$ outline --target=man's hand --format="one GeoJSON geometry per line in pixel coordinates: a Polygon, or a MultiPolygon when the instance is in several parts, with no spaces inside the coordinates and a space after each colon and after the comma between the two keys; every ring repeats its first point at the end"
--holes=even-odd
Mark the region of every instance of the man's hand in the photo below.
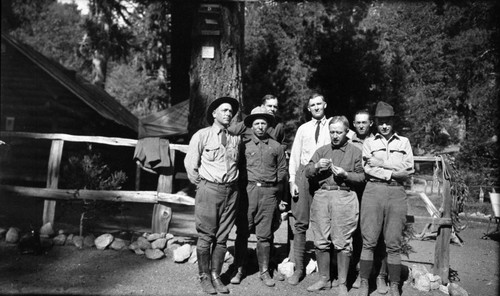
{"type": "Polygon", "coordinates": [[[316,170],[317,169],[320,169],[322,171],[327,169],[331,166],[332,162],[330,159],[321,158],[315,165],[316,170]]]}
{"type": "Polygon", "coordinates": [[[343,168],[335,166],[332,165],[331,169],[335,177],[336,176],[345,178],[347,177],[347,173],[343,168]]]}
{"type": "Polygon", "coordinates": [[[290,182],[290,193],[292,197],[297,197],[299,193],[299,191],[298,186],[294,183],[296,182],[290,182]]]}
{"type": "Polygon", "coordinates": [[[403,182],[407,180],[409,177],[409,173],[407,171],[403,170],[401,171],[393,171],[391,177],[391,178],[396,180],[397,181],[403,182]]]}
{"type": "Polygon", "coordinates": [[[383,160],[377,158],[372,156],[373,157],[364,157],[364,159],[367,163],[369,166],[374,167],[382,167],[383,163],[384,163],[383,160]]]}
{"type": "Polygon", "coordinates": [[[286,212],[288,209],[288,203],[283,201],[280,201],[279,205],[278,207],[280,212],[286,212]]]}

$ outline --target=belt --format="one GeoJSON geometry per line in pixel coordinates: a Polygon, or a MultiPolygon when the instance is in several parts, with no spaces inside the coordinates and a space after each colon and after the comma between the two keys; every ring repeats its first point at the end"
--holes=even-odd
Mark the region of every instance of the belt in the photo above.
{"type": "Polygon", "coordinates": [[[252,184],[259,187],[273,187],[277,186],[277,183],[275,182],[259,182],[249,181],[248,184],[252,184]]]}
{"type": "Polygon", "coordinates": [[[322,184],[321,189],[326,190],[342,190],[349,191],[351,190],[350,187],[346,186],[342,186],[332,185],[334,186],[328,185],[323,185],[322,184]]]}
{"type": "Polygon", "coordinates": [[[403,186],[403,184],[401,184],[396,181],[389,181],[374,179],[372,179],[367,181],[380,184],[383,184],[387,186],[403,186]]]}
{"type": "Polygon", "coordinates": [[[207,183],[214,184],[212,185],[224,186],[228,187],[236,185],[237,183],[236,181],[232,182],[221,183],[217,182],[210,181],[202,178],[201,181],[203,181],[207,183]]]}

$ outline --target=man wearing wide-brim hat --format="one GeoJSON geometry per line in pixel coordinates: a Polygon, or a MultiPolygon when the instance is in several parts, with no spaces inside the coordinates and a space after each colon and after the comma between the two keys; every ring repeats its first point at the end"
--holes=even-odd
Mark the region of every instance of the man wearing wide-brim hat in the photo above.
{"type": "Polygon", "coordinates": [[[363,145],[363,166],[365,171],[367,182],[363,195],[361,206],[361,231],[363,239],[363,246],[360,263],[360,272],[361,282],[359,296],[367,296],[369,291],[368,281],[373,265],[373,253],[380,235],[382,232],[385,239],[387,255],[388,271],[390,286],[390,292],[392,296],[400,296],[399,289],[401,269],[401,246],[407,211],[407,198],[403,184],[414,171],[414,160],[411,146],[408,138],[398,135],[394,130],[394,110],[390,104],[383,102],[378,102],[375,113],[375,122],[378,132],[374,137],[366,139],[363,145]]]}
{"type": "Polygon", "coordinates": [[[195,219],[196,229],[199,235],[196,248],[201,287],[206,294],[229,293],[228,288],[222,283],[220,276],[227,248],[226,244],[230,231],[234,224],[238,200],[238,188],[237,183],[239,176],[238,166],[240,145],[241,141],[240,136],[234,135],[227,132],[227,128],[240,106],[236,99],[229,97],[222,97],[213,101],[209,106],[207,112],[207,119],[211,126],[202,129],[195,133],[191,139],[184,162],[187,174],[190,181],[197,186],[195,209],[195,219]]]}
{"type": "Polygon", "coordinates": [[[274,214],[278,204],[279,184],[283,182],[287,175],[287,165],[284,147],[266,133],[268,127],[274,123],[274,116],[268,113],[266,109],[260,106],[253,109],[250,115],[245,118],[244,123],[253,132],[250,136],[244,138],[244,146],[242,147],[241,178],[246,184],[246,195],[242,196],[238,215],[236,219],[237,231],[237,237],[235,243],[235,264],[238,270],[231,280],[231,284],[240,284],[245,275],[248,241],[249,234],[254,231],[257,239],[256,251],[259,268],[259,277],[266,286],[272,287],[276,284],[269,271],[270,251],[273,237],[272,232],[272,225],[274,214]]]}

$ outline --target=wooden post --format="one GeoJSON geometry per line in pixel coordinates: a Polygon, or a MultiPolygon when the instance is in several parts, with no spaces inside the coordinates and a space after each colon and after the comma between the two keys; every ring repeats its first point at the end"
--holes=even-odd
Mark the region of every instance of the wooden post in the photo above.
{"type": "MultiPolygon", "coordinates": [[[[49,158],[48,164],[47,183],[46,188],[57,189],[58,185],[60,166],[62,156],[62,152],[64,144],[64,140],[52,140],[51,148],[49,158]]],[[[44,200],[43,219],[43,225],[49,222],[54,226],[54,220],[56,205],[56,200],[44,200]]]]}
{"type": "MultiPolygon", "coordinates": [[[[438,235],[436,240],[433,273],[440,276],[444,285],[446,285],[449,281],[450,244],[451,233],[452,229],[452,225],[441,225],[438,230],[438,235]]],[[[443,218],[451,218],[451,204],[452,206],[451,186],[449,176],[443,174],[443,218]]],[[[447,163],[444,161],[442,161],[443,168],[443,172],[446,170],[447,163]]]]}
{"type": "MultiPolygon", "coordinates": [[[[159,203],[154,205],[153,209],[152,220],[152,233],[168,233],[168,226],[172,217],[172,212],[171,208],[163,204],[159,203]]],[[[175,149],[169,149],[171,165],[169,168],[163,168],[158,170],[159,177],[158,178],[158,182],[157,191],[159,192],[172,193],[173,189],[173,179],[175,171],[175,149]]]]}

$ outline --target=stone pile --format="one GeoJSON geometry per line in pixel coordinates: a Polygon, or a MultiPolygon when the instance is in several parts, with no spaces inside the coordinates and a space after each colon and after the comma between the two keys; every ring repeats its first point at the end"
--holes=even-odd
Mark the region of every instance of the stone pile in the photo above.
{"type": "Polygon", "coordinates": [[[428,292],[432,290],[438,290],[446,294],[453,296],[468,296],[468,293],[461,287],[455,283],[450,283],[446,286],[442,284],[442,280],[440,276],[431,274],[424,265],[417,264],[413,264],[410,268],[409,280],[412,287],[420,291],[424,292],[428,292]]]}

